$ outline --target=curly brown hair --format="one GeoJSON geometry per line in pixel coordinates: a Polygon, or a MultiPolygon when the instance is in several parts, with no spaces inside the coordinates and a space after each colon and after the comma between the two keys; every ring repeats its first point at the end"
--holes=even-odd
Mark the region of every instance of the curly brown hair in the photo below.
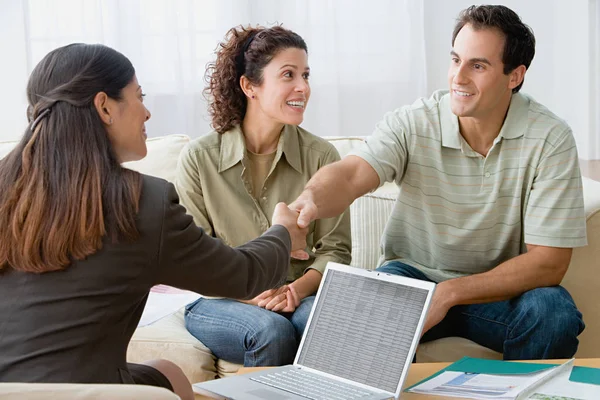
{"type": "Polygon", "coordinates": [[[216,60],[207,65],[205,76],[206,85],[204,92],[209,104],[208,110],[212,120],[212,127],[221,135],[242,122],[246,112],[247,104],[246,96],[240,86],[240,78],[244,74],[252,84],[258,86],[262,85],[264,68],[280,51],[290,48],[298,48],[307,52],[306,42],[297,34],[280,26],[275,26],[268,28],[259,26],[255,27],[241,25],[230,29],[225,36],[225,40],[217,46],[216,60]]]}

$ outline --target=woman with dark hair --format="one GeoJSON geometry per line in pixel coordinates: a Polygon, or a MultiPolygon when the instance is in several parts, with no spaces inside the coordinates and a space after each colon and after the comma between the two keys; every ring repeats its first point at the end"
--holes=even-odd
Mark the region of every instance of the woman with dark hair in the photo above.
{"type": "Polygon", "coordinates": [[[296,214],[280,203],[273,214],[276,225],[251,243],[232,249],[198,229],[181,205],[171,183],[123,168],[119,163],[140,159],[146,155],[145,122],[151,117],[143,102],[143,94],[133,67],[127,58],[113,49],[100,45],[73,44],[51,51],[32,71],[27,88],[29,125],[19,145],[0,162],[0,313],[0,382],[138,383],[167,387],[184,399],[193,399],[191,386],[179,368],[166,360],[156,360],[143,365],[126,364],[127,345],[138,323],[151,286],[163,283],[209,295],[249,298],[284,281],[287,274],[290,250],[305,248],[305,232],[296,228],[296,214]]]}
{"type": "MultiPolygon", "coordinates": [[[[234,247],[267,231],[272,222],[269,217],[277,202],[293,201],[319,167],[340,159],[334,145],[300,128],[310,96],[309,71],[306,43],[298,34],[279,26],[268,28],[240,27],[230,29],[217,52],[216,60],[206,71],[209,108],[215,132],[191,142],[181,153],[177,173],[176,186],[183,204],[199,226],[203,227],[207,233],[234,247]]],[[[186,328],[219,358],[247,366],[283,365],[292,362],[313,304],[314,296],[328,261],[349,263],[351,244],[349,214],[317,221],[310,226],[306,239],[308,258],[292,260],[287,285],[264,292],[250,301],[243,302],[228,298],[200,298],[186,308],[186,328]]]]}

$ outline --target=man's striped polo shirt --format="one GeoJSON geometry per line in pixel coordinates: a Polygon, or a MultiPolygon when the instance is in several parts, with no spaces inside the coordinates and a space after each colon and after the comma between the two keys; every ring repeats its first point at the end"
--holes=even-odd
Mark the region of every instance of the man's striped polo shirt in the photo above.
{"type": "Polygon", "coordinates": [[[587,245],[581,178],[575,141],[568,125],[530,97],[519,93],[513,95],[504,124],[486,157],[475,152],[460,134],[458,120],[450,109],[450,96],[447,91],[437,91],[433,96],[387,114],[361,148],[353,153],[367,161],[379,174],[380,184],[394,180],[400,187],[400,193],[382,239],[382,260],[398,260],[419,268],[434,282],[487,271],[503,262],[526,252],[526,244],[569,248],[587,245]]]}

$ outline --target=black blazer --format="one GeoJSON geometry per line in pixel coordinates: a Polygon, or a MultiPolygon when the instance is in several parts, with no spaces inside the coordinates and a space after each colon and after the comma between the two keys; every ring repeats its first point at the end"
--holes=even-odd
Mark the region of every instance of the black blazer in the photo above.
{"type": "Polygon", "coordinates": [[[285,281],[289,265],[291,244],[289,234],[284,227],[277,225],[255,240],[234,249],[207,235],[194,224],[181,205],[173,185],[161,179],[144,176],[137,224],[141,237],[134,243],[112,244],[105,240],[101,250],[84,260],[75,262],[65,270],[41,274],[25,273],[6,268],[0,271],[0,382],[133,383],[126,366],[126,349],[140,318],[151,287],[161,283],[195,291],[205,295],[235,298],[250,298],[285,281]]]}

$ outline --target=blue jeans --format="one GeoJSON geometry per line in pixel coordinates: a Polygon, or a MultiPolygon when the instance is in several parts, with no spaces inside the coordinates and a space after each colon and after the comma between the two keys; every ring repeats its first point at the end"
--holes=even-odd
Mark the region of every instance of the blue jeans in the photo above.
{"type": "Polygon", "coordinates": [[[188,331],[205,345],[219,358],[248,367],[261,366],[279,366],[293,363],[304,330],[314,302],[314,296],[310,296],[302,300],[298,308],[292,313],[276,313],[254,305],[250,305],[229,299],[211,299],[201,298],[186,306],[185,323],[188,331]]]}
{"type": "MultiPolygon", "coordinates": [[[[571,358],[576,352],[578,345],[577,337],[585,328],[582,317],[569,293],[561,286],[535,288],[509,300],[482,304],[460,305],[452,307],[442,321],[423,335],[421,342],[426,342],[444,337],[457,336],[465,338],[501,353],[506,360],[536,359],[552,359],[571,358]]],[[[393,260],[379,267],[377,271],[423,280],[430,281],[422,272],[411,266],[393,260]]]]}

